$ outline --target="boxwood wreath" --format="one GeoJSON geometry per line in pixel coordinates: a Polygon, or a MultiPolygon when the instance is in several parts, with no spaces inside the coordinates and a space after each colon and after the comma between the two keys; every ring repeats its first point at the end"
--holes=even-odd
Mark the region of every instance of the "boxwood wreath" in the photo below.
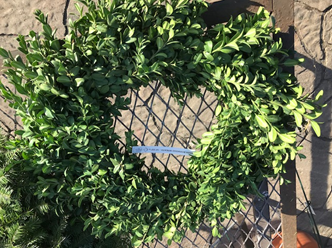
{"type": "MultiPolygon", "coordinates": [[[[4,65],[9,68],[4,72],[19,94],[13,92],[1,84],[2,94],[22,119],[24,128],[15,132],[19,136],[7,145],[22,152],[22,160],[16,163],[24,165],[24,170],[34,172],[35,178],[30,182],[34,186],[35,194],[49,203],[57,213],[73,213],[84,222],[85,228],[92,227],[92,234],[101,239],[114,234],[130,234],[133,246],[164,236],[171,242],[180,240],[186,229],[195,230],[202,221],[210,222],[214,236],[219,236],[219,220],[230,218],[244,206],[245,195],[257,193],[257,184],[265,178],[281,176],[285,171],[285,164],[289,159],[294,160],[300,149],[296,144],[296,127],[301,129],[310,124],[316,134],[320,136],[320,128],[315,120],[322,112],[319,103],[322,91],[313,100],[306,95],[294,76],[283,71],[281,67],[298,65],[299,61],[289,58],[290,52],[282,49],[282,40],[274,41],[270,36],[278,32],[268,12],[261,7],[255,15],[248,16],[240,15],[226,24],[219,24],[207,28],[200,15],[207,10],[207,2],[196,0],[174,0],[166,3],[160,0],[99,0],[97,4],[90,0],[80,0],[87,8],[86,12],[77,3],[78,19],[70,23],[70,31],[64,39],[56,38],[56,33],[47,22],[47,17],[40,11],[36,11],[36,16],[43,28],[41,34],[31,31],[28,38],[18,35],[19,50],[25,54],[26,62],[1,48],[0,55],[6,59],[4,65]],[[217,123],[197,141],[197,152],[189,159],[188,173],[184,174],[155,168],[143,172],[144,159],[131,153],[131,147],[138,144],[132,137],[132,132],[126,132],[126,148],[120,145],[120,135],[115,132],[115,118],[128,108],[130,101],[126,96],[129,89],[139,89],[153,81],[159,81],[171,91],[173,96],[180,104],[185,95],[201,97],[200,87],[204,87],[215,94],[219,101],[215,116],[217,123]]],[[[17,165],[13,162],[7,169],[17,165]]]]}

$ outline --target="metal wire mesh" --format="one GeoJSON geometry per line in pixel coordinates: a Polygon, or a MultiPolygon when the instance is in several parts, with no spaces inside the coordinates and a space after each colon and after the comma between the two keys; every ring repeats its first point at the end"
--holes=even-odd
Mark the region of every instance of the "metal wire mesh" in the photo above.
{"type": "MultiPolygon", "coordinates": [[[[201,98],[194,97],[182,99],[184,103],[181,107],[172,97],[170,91],[158,82],[154,82],[138,91],[132,90],[127,96],[132,99],[129,110],[122,112],[122,116],[116,120],[115,124],[117,133],[124,136],[123,133],[130,130],[134,131],[134,136],[141,146],[164,146],[168,147],[193,148],[196,139],[200,137],[202,133],[210,129],[214,122],[214,111],[217,105],[217,100],[214,95],[204,90],[201,98]]],[[[212,237],[211,228],[207,223],[202,223],[195,233],[187,230],[184,238],[178,243],[174,242],[168,247],[166,240],[155,240],[151,243],[142,245],[142,248],[161,248],[165,247],[184,248],[205,248],[209,247],[214,248],[260,247],[264,248],[272,247],[272,239],[281,230],[279,184],[279,180],[266,180],[259,185],[262,197],[254,196],[247,196],[245,203],[246,209],[241,211],[234,217],[221,223],[220,238],[212,237]]],[[[141,154],[145,159],[145,164],[147,168],[154,166],[162,170],[167,168],[176,172],[186,172],[187,157],[169,154],[141,154]]],[[[21,127],[13,112],[0,97],[0,126],[9,133],[16,129],[21,127]]],[[[5,83],[6,79],[2,75],[1,80],[5,83]]]]}
{"type": "MultiPolygon", "coordinates": [[[[214,122],[214,111],[217,105],[217,100],[214,95],[204,90],[201,98],[194,97],[192,98],[185,97],[183,107],[175,102],[171,95],[170,91],[158,82],[154,82],[139,91],[132,91],[128,96],[131,100],[130,110],[123,113],[122,117],[117,119],[116,130],[120,133],[130,130],[134,130],[134,136],[138,141],[140,146],[162,146],[186,148],[194,148],[195,140],[200,137],[202,133],[210,129],[214,122]]],[[[245,203],[246,209],[241,211],[234,217],[221,223],[220,238],[213,237],[211,232],[212,228],[207,224],[203,222],[194,234],[187,229],[185,236],[179,244],[174,242],[168,247],[166,240],[159,240],[155,239],[153,243],[141,246],[151,248],[174,247],[188,248],[195,247],[209,247],[213,248],[230,247],[234,248],[241,247],[272,247],[272,239],[281,230],[280,211],[280,196],[278,186],[280,181],[276,180],[266,180],[260,184],[260,191],[263,197],[255,196],[248,196],[245,203]]],[[[156,166],[160,169],[167,168],[179,172],[187,172],[186,162],[188,157],[168,154],[140,154],[145,157],[146,167],[156,166]]]]}

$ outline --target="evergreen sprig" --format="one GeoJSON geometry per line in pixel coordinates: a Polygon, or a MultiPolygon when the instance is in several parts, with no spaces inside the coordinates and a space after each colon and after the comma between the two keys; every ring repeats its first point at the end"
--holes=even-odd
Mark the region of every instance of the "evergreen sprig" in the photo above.
{"type": "Polygon", "coordinates": [[[91,234],[91,227],[83,232],[84,222],[77,214],[70,212],[64,213],[57,215],[43,199],[38,199],[34,194],[35,185],[29,182],[36,176],[26,171],[20,165],[20,152],[7,149],[7,144],[8,138],[0,131],[0,230],[0,247],[7,248],[17,247],[18,248],[47,248],[52,247],[75,248],[109,247],[113,243],[114,247],[123,248],[131,247],[129,236],[112,236],[106,239],[100,240],[91,234]]]}

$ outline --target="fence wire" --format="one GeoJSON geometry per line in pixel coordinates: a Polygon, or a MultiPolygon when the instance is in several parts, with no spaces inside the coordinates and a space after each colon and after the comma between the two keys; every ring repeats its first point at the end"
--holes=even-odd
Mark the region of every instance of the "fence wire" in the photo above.
{"type": "MultiPolygon", "coordinates": [[[[185,148],[193,149],[196,140],[214,124],[214,112],[217,105],[217,99],[213,94],[204,90],[201,98],[193,97],[186,97],[181,107],[172,97],[170,91],[157,81],[138,91],[132,90],[128,96],[131,100],[130,110],[123,113],[122,117],[117,119],[116,130],[121,132],[130,130],[134,130],[134,136],[138,141],[140,146],[161,146],[185,148]]],[[[245,202],[246,210],[242,210],[234,217],[221,223],[220,238],[212,237],[212,228],[206,223],[202,223],[194,234],[188,229],[184,238],[178,243],[174,242],[168,247],[166,240],[159,240],[155,239],[153,243],[143,245],[144,248],[162,248],[166,247],[183,248],[218,248],[227,247],[231,248],[244,247],[273,247],[272,240],[279,232],[281,228],[279,180],[265,180],[260,186],[261,197],[248,195],[245,202]]],[[[179,172],[187,172],[186,162],[189,157],[169,154],[141,154],[145,159],[147,169],[152,166],[162,169],[167,168],[179,172]]]]}

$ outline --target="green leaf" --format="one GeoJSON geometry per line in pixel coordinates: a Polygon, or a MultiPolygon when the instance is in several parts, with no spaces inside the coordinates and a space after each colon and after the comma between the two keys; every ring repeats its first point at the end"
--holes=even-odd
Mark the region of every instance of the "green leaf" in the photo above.
{"type": "Polygon", "coordinates": [[[199,46],[202,42],[200,39],[197,38],[195,39],[191,42],[190,47],[194,48],[195,47],[199,46]]]}
{"type": "Polygon", "coordinates": [[[323,90],[320,90],[316,96],[315,99],[315,101],[319,101],[323,95],[323,90]]]}
{"type": "Polygon", "coordinates": [[[59,76],[57,79],[58,82],[63,83],[70,83],[71,81],[71,79],[69,77],[65,76],[59,76]]]}
{"type": "Polygon", "coordinates": [[[27,91],[24,87],[25,86],[23,86],[19,84],[15,84],[15,87],[16,89],[20,94],[27,95],[28,92],[27,91]]]}
{"type": "Polygon", "coordinates": [[[133,177],[132,181],[132,185],[136,190],[137,188],[137,187],[135,179],[133,177]]]}
{"type": "Polygon", "coordinates": [[[235,50],[239,51],[239,49],[238,45],[234,42],[228,44],[224,47],[233,48],[235,50]]]}
{"type": "Polygon", "coordinates": [[[200,143],[206,145],[211,143],[211,139],[209,138],[204,138],[200,140],[200,143]]]}
{"type": "Polygon", "coordinates": [[[42,62],[44,58],[43,57],[40,53],[28,53],[30,54],[26,54],[28,55],[26,56],[28,60],[31,64],[35,62],[35,61],[40,62],[42,62]]]}
{"type": "Polygon", "coordinates": [[[125,43],[129,44],[134,42],[138,39],[136,37],[132,37],[128,39],[125,43]]]}
{"type": "Polygon", "coordinates": [[[53,93],[54,95],[58,95],[61,93],[59,91],[54,88],[51,88],[51,93],[53,93]]]}
{"type": "Polygon", "coordinates": [[[78,87],[82,85],[84,83],[85,79],[83,78],[75,78],[76,86],[78,87]]]}
{"type": "Polygon", "coordinates": [[[174,235],[174,233],[170,232],[166,232],[162,235],[164,236],[168,239],[172,239],[174,235]]]}
{"type": "Polygon", "coordinates": [[[176,227],[172,226],[168,231],[163,234],[163,236],[164,236],[170,240],[172,240],[173,237],[175,233],[176,229],[176,227]]]}
{"type": "Polygon", "coordinates": [[[160,53],[160,52],[156,54],[155,57],[167,58],[168,57],[166,53],[160,53]]]}
{"type": "Polygon", "coordinates": [[[226,47],[224,47],[220,50],[222,54],[223,53],[228,54],[234,52],[234,49],[230,47],[224,46],[226,47]]]}
{"type": "Polygon", "coordinates": [[[98,25],[96,26],[96,30],[102,33],[103,33],[107,32],[107,25],[103,24],[98,25]]]}
{"type": "Polygon", "coordinates": [[[284,183],[284,178],[280,176],[280,185],[283,185],[284,183]]]}
{"type": "Polygon", "coordinates": [[[219,116],[222,110],[222,106],[220,105],[218,105],[215,111],[215,116],[219,116]]]}
{"type": "Polygon", "coordinates": [[[130,76],[129,78],[127,75],[124,75],[122,78],[125,83],[130,85],[134,83],[133,82],[130,76]]]}
{"type": "Polygon", "coordinates": [[[77,3],[74,4],[74,5],[77,11],[79,12],[81,18],[83,11],[83,7],[82,7],[77,3]]]}
{"type": "Polygon", "coordinates": [[[54,118],[54,117],[50,109],[46,107],[45,108],[45,115],[50,118],[54,118]]]}
{"type": "Polygon", "coordinates": [[[180,8],[178,7],[185,6],[188,2],[189,0],[178,0],[177,3],[176,7],[174,8],[180,8]]]}
{"type": "Polygon", "coordinates": [[[299,127],[301,127],[302,123],[302,116],[298,111],[294,110],[293,112],[295,119],[296,125],[299,127]]]}
{"type": "Polygon", "coordinates": [[[99,92],[103,94],[107,94],[109,92],[109,88],[110,89],[108,85],[105,85],[103,86],[99,88],[98,87],[99,92]]]}
{"type": "Polygon", "coordinates": [[[35,72],[31,71],[25,71],[24,75],[28,78],[31,79],[33,79],[37,77],[39,75],[35,72]]]}
{"type": "Polygon", "coordinates": [[[264,117],[261,115],[255,115],[255,118],[259,126],[261,126],[263,128],[267,128],[268,126],[267,122],[266,122],[264,117]]]}
{"type": "Polygon", "coordinates": [[[250,37],[257,35],[256,34],[256,28],[251,28],[245,35],[245,36],[250,37]]]}
{"type": "Polygon", "coordinates": [[[161,37],[158,37],[156,41],[158,49],[161,50],[163,48],[164,44],[164,43],[161,37]]]}
{"type": "Polygon", "coordinates": [[[321,136],[321,130],[319,124],[315,121],[311,120],[311,125],[314,131],[318,138],[319,137],[321,136]]]}
{"type": "Polygon", "coordinates": [[[163,29],[161,26],[158,26],[157,29],[159,34],[162,35],[163,35],[164,30],[163,29]]]}
{"type": "Polygon", "coordinates": [[[129,37],[132,37],[133,36],[135,32],[135,28],[130,28],[130,30],[128,34],[129,37]]]}
{"type": "Polygon", "coordinates": [[[270,123],[276,123],[280,121],[281,120],[280,116],[276,115],[269,115],[268,114],[267,119],[270,123]]]}
{"type": "Polygon", "coordinates": [[[271,129],[268,134],[268,137],[271,142],[274,142],[276,140],[277,136],[277,132],[274,127],[271,127],[271,129]]]}
{"type": "Polygon", "coordinates": [[[26,67],[22,62],[18,61],[13,61],[9,64],[12,66],[16,68],[24,70],[25,68],[26,70],[26,67]]]}
{"type": "Polygon", "coordinates": [[[143,242],[143,240],[137,240],[135,241],[131,244],[135,247],[136,247],[140,246],[143,242]]]}
{"type": "Polygon", "coordinates": [[[46,36],[52,36],[52,31],[51,27],[47,24],[44,24],[43,27],[44,32],[46,36]]]}
{"type": "Polygon", "coordinates": [[[292,144],[296,142],[296,139],[293,137],[287,134],[283,134],[279,133],[278,135],[281,140],[287,143],[292,144]]]}
{"type": "Polygon", "coordinates": [[[219,236],[219,231],[216,225],[212,230],[212,234],[214,238],[215,237],[219,236]]]}
{"type": "Polygon", "coordinates": [[[286,61],[282,63],[283,65],[288,67],[292,67],[296,65],[299,65],[300,63],[300,61],[296,59],[287,59],[286,61]]]}
{"type": "Polygon", "coordinates": [[[168,37],[169,40],[173,38],[175,34],[174,30],[172,27],[169,31],[169,39],[168,37]]]}
{"type": "Polygon", "coordinates": [[[7,58],[9,58],[9,54],[8,53],[5,49],[1,48],[0,49],[0,56],[1,56],[6,59],[7,58]]]}
{"type": "Polygon", "coordinates": [[[246,53],[251,53],[251,49],[250,45],[245,43],[241,43],[239,47],[240,51],[242,51],[246,53]]]}
{"type": "Polygon", "coordinates": [[[166,4],[166,13],[168,16],[172,14],[173,12],[173,8],[167,1],[166,4]]]}
{"type": "Polygon", "coordinates": [[[300,153],[298,154],[300,159],[306,159],[306,156],[303,154],[300,153]]]}
{"type": "Polygon", "coordinates": [[[221,78],[222,71],[221,67],[216,67],[215,70],[214,78],[219,81],[221,78]]]}
{"type": "Polygon", "coordinates": [[[80,71],[80,67],[78,66],[73,67],[71,70],[70,68],[70,72],[69,70],[71,76],[77,76],[78,75],[80,71]]]}
{"type": "Polygon", "coordinates": [[[39,88],[44,91],[49,91],[52,87],[50,84],[44,83],[42,84],[41,85],[40,83],[39,88]]]}
{"type": "MultiPolygon", "coordinates": [[[[213,61],[214,59],[214,57],[209,53],[205,51],[203,53],[205,57],[206,58],[210,61],[213,61]]],[[[208,71],[209,74],[212,72],[208,71]]]]}
{"type": "Polygon", "coordinates": [[[313,110],[316,108],[314,106],[309,103],[305,102],[300,103],[302,104],[305,109],[309,110],[313,110]]]}
{"type": "Polygon", "coordinates": [[[102,176],[106,174],[107,174],[107,170],[101,169],[98,170],[98,175],[102,176]]]}
{"type": "Polygon", "coordinates": [[[209,40],[205,42],[204,46],[204,50],[209,53],[213,52],[212,51],[213,44],[211,40],[209,40]]]}
{"type": "Polygon", "coordinates": [[[134,164],[125,164],[125,169],[128,170],[133,169],[134,168],[134,164]]]}

